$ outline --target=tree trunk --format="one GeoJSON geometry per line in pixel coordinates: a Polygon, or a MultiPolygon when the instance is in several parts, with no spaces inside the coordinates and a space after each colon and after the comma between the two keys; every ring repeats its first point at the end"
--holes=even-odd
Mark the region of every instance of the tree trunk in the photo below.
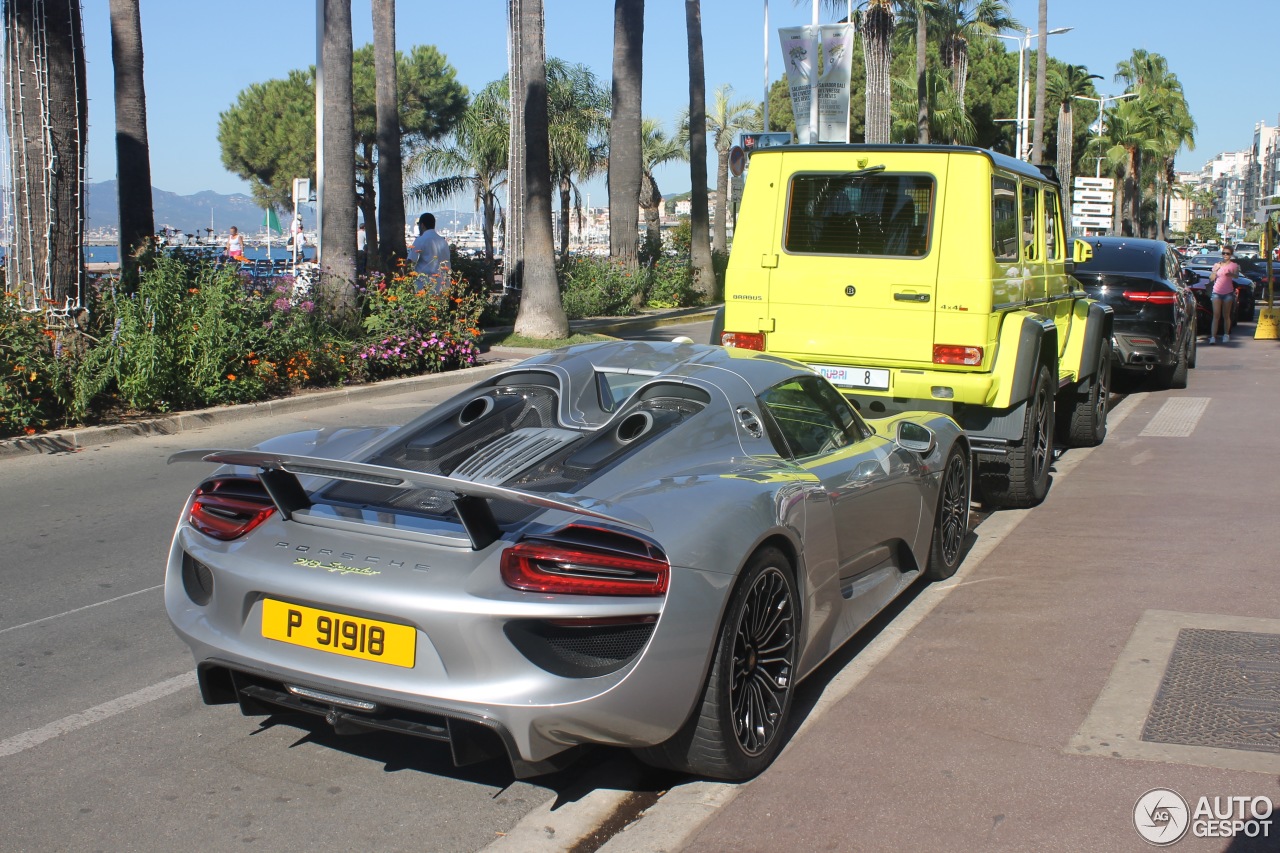
{"type": "Polygon", "coordinates": [[[395,23],[395,0],[372,0],[372,10],[375,56],[377,141],[378,157],[378,185],[380,193],[380,204],[377,220],[377,259],[380,263],[374,267],[375,254],[373,241],[368,245],[371,268],[391,270],[406,257],[404,192],[398,102],[395,23]]]}
{"type": "Polygon", "coordinates": [[[1140,151],[1135,147],[1128,149],[1128,160],[1122,186],[1123,206],[1124,213],[1121,225],[1121,236],[1137,236],[1140,225],[1140,192],[1139,185],[1141,170],[1140,151]]]}
{"type": "Polygon", "coordinates": [[[700,0],[685,0],[689,63],[689,115],[691,182],[691,259],[693,287],[708,300],[712,300],[718,295],[709,239],[709,217],[708,206],[704,55],[701,26],[700,0]]]}
{"type": "Polygon", "coordinates": [[[504,289],[509,290],[522,288],[523,271],[526,183],[525,118],[522,100],[525,84],[521,57],[525,35],[521,18],[519,0],[508,0],[509,100],[509,132],[507,194],[508,200],[503,251],[504,257],[504,289]]]}
{"type": "Polygon", "coordinates": [[[139,247],[150,243],[155,231],[150,170],[143,67],[144,58],[140,19],[139,0],[110,0],[114,81],[119,227],[118,247],[121,269],[127,281],[133,277],[133,254],[139,247]]]}
{"type": "Polygon", "coordinates": [[[865,142],[872,144],[885,144],[891,141],[891,105],[890,84],[891,38],[894,26],[894,17],[890,8],[879,1],[868,7],[862,14],[862,28],[866,77],[866,93],[865,142]]]}
{"type": "Polygon", "coordinates": [[[535,338],[565,338],[570,330],[561,300],[556,273],[551,211],[551,186],[547,83],[546,79],[543,0],[510,0],[510,14],[519,25],[521,38],[516,41],[523,85],[518,91],[525,135],[521,142],[525,159],[524,230],[523,291],[515,326],[516,333],[535,338]]]}
{"type": "Polygon", "coordinates": [[[323,86],[323,153],[324,163],[321,235],[321,290],[342,323],[352,324],[356,321],[354,293],[356,231],[354,141],[352,93],[352,37],[350,0],[324,0],[324,16],[322,42],[323,86]]]}
{"type": "Polygon", "coordinates": [[[495,217],[496,213],[494,197],[490,194],[486,194],[483,203],[483,217],[482,230],[485,248],[485,278],[489,293],[493,292],[496,286],[495,281],[494,242],[495,217]]]}
{"type": "Polygon", "coordinates": [[[615,20],[613,58],[612,115],[609,133],[609,151],[608,184],[611,257],[633,268],[637,263],[638,205],[641,188],[642,166],[642,98],[643,0],[615,0],[615,20]]]}
{"type": "Polygon", "coordinates": [[[1074,134],[1073,125],[1073,113],[1071,103],[1069,99],[1060,105],[1059,110],[1057,132],[1057,169],[1064,199],[1067,203],[1066,207],[1070,210],[1072,195],[1072,173],[1074,134]]]}
{"type": "Polygon", "coordinates": [[[727,252],[727,224],[729,201],[729,193],[728,188],[729,180],[728,159],[729,153],[727,149],[722,151],[717,150],[717,174],[716,178],[717,200],[713,221],[712,234],[712,247],[714,252],[727,252]]]}
{"type": "Polygon", "coordinates": [[[643,180],[640,203],[645,213],[646,239],[655,246],[660,247],[661,235],[661,217],[660,212],[663,201],[660,191],[655,179],[651,176],[646,175],[643,180]]]}
{"type": "Polygon", "coordinates": [[[969,55],[967,43],[961,45],[961,49],[957,51],[954,70],[955,80],[955,87],[957,98],[957,109],[963,115],[965,111],[965,101],[967,85],[967,76],[969,55]]]}
{"type": "Polygon", "coordinates": [[[357,174],[357,182],[359,190],[357,194],[357,203],[362,219],[365,224],[365,257],[366,271],[382,269],[379,263],[380,254],[380,234],[377,217],[378,201],[376,168],[373,161],[373,146],[363,145],[361,164],[357,174]]]}
{"type": "Polygon", "coordinates": [[[1043,160],[1047,66],[1047,41],[1048,37],[1047,16],[1048,0],[1039,0],[1039,19],[1036,80],[1035,107],[1033,134],[1032,164],[1039,165],[1043,160]]]}
{"type": "Polygon", "coordinates": [[[918,144],[928,144],[930,140],[929,125],[929,114],[927,84],[927,16],[922,5],[917,11],[916,48],[917,104],[918,144]]]}
{"type": "Polygon", "coordinates": [[[29,307],[52,307],[42,301],[49,300],[58,308],[75,308],[83,298],[84,172],[87,128],[87,90],[80,0],[5,0],[5,100],[12,161],[15,233],[11,237],[11,271],[15,278],[7,285],[29,307]]]}
{"type": "Polygon", "coordinates": [[[567,254],[569,241],[572,185],[568,175],[560,175],[558,183],[560,210],[560,244],[559,253],[562,257],[567,254]]]}

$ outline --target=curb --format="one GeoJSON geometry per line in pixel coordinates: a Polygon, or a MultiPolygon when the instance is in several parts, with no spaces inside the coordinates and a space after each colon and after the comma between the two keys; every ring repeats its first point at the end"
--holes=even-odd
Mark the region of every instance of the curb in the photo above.
{"type": "MultiPolygon", "coordinates": [[[[0,439],[0,459],[31,454],[74,453],[86,447],[102,445],[129,438],[174,434],[218,424],[330,406],[348,402],[454,385],[465,385],[480,381],[526,358],[549,351],[541,348],[497,347],[488,354],[496,360],[463,370],[386,380],[369,384],[308,392],[285,398],[183,412],[131,422],[56,431],[28,437],[0,439]]],[[[712,317],[718,305],[616,319],[576,321],[571,326],[572,330],[606,333],[638,325],[673,325],[712,317]]]]}

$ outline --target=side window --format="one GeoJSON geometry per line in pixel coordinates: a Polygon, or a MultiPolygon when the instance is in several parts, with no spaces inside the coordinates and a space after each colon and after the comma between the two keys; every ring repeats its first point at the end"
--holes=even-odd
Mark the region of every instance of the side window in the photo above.
{"type": "Polygon", "coordinates": [[[993,250],[996,259],[1002,261],[1016,261],[1018,257],[1017,228],[1017,186],[1015,181],[996,175],[993,179],[992,190],[992,228],[993,250]]]}
{"type": "Polygon", "coordinates": [[[851,406],[821,376],[791,378],[765,391],[758,398],[787,447],[778,447],[777,438],[770,432],[776,448],[782,455],[804,458],[839,449],[862,439],[867,435],[867,429],[851,406]]]}
{"type": "Polygon", "coordinates": [[[1060,235],[1059,198],[1056,192],[1047,190],[1044,195],[1045,213],[1045,252],[1048,260],[1062,260],[1059,249],[1061,245],[1060,235]]]}
{"type": "Polygon", "coordinates": [[[1022,224],[1021,233],[1024,250],[1023,259],[1029,262],[1041,260],[1038,253],[1038,233],[1037,198],[1039,194],[1036,186],[1032,184],[1024,184],[1021,193],[1021,220],[1022,224]]]}

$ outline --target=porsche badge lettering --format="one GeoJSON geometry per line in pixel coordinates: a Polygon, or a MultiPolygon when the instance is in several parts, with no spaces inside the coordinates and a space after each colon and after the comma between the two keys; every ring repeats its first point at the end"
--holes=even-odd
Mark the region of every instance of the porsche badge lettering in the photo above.
{"type": "Polygon", "coordinates": [[[330,548],[314,548],[310,546],[281,541],[277,541],[274,547],[289,550],[308,556],[295,558],[294,565],[323,569],[332,573],[364,575],[372,576],[383,573],[368,565],[364,566],[351,565],[357,561],[368,564],[382,564],[393,569],[403,568],[407,566],[418,572],[426,572],[430,570],[430,566],[426,564],[409,564],[403,560],[384,560],[378,556],[370,555],[358,558],[355,552],[338,552],[330,548]]]}
{"type": "Polygon", "coordinates": [[[320,568],[332,573],[338,573],[344,575],[354,574],[363,575],[377,575],[382,573],[369,567],[359,567],[349,566],[333,561],[325,563],[300,557],[294,560],[294,565],[300,565],[310,568],[320,568]]]}

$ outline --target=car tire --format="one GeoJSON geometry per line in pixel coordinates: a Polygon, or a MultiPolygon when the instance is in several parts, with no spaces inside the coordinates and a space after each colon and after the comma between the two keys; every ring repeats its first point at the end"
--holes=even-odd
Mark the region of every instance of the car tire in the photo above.
{"type": "Polygon", "coordinates": [[[1194,369],[1197,363],[1198,350],[1197,345],[1197,335],[1188,333],[1189,340],[1188,347],[1189,352],[1188,361],[1188,367],[1194,369]]]}
{"type": "Polygon", "coordinates": [[[1101,344],[1098,361],[1098,370],[1088,392],[1076,394],[1069,408],[1063,407],[1058,413],[1065,428],[1062,432],[1066,444],[1071,447],[1090,447],[1100,445],[1106,437],[1111,387],[1112,349],[1108,341],[1101,344]]]}
{"type": "Polygon", "coordinates": [[[1172,389],[1185,389],[1188,383],[1189,365],[1189,347],[1185,345],[1172,366],[1160,368],[1162,383],[1165,387],[1172,389]]]}
{"type": "Polygon", "coordinates": [[[938,503],[928,563],[923,577],[932,582],[946,580],[954,575],[962,561],[965,551],[964,545],[969,531],[969,516],[971,496],[971,471],[965,447],[958,443],[951,448],[941,474],[938,503]]]}
{"type": "Polygon", "coordinates": [[[794,693],[800,633],[799,597],[791,563],[779,549],[767,546],[754,553],[740,574],[722,621],[712,663],[701,699],[688,721],[673,737],[656,746],[636,750],[637,757],[646,763],[704,777],[738,781],[754,777],[771,764],[783,745],[794,693]],[[758,654],[761,647],[773,650],[767,661],[758,654]],[[760,618],[772,612],[774,618],[760,618]]]}
{"type": "Polygon", "coordinates": [[[1004,459],[984,464],[980,470],[979,480],[984,502],[993,506],[1009,508],[1025,508],[1037,505],[1046,497],[1049,483],[1049,472],[1053,459],[1054,418],[1053,413],[1054,399],[1051,375],[1048,367],[1042,364],[1039,368],[1024,412],[1023,437],[1019,444],[1011,447],[1004,459]]]}

